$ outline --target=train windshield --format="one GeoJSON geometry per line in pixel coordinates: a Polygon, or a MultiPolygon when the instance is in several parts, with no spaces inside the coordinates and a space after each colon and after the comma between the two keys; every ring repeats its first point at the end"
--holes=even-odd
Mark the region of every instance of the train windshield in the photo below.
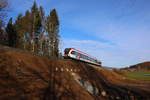
{"type": "Polygon", "coordinates": [[[70,50],[70,48],[66,48],[68,49],[65,49],[64,54],[68,54],[70,50]]]}
{"type": "Polygon", "coordinates": [[[75,55],[76,53],[77,52],[73,51],[70,53],[75,55]]]}

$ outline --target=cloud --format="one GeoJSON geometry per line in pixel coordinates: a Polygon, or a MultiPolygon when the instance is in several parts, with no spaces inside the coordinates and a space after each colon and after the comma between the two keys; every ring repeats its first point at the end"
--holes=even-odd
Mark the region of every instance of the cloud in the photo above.
{"type": "MultiPolygon", "coordinates": [[[[77,47],[78,45],[82,45],[82,46],[86,47],[86,45],[91,45],[93,47],[105,48],[109,48],[112,47],[110,44],[106,43],[104,43],[92,40],[65,40],[63,41],[69,41],[70,44],[70,42],[74,44],[75,45],[71,45],[77,47]]],[[[68,45],[70,46],[69,43],[68,45]]],[[[65,42],[65,43],[66,43],[67,42],[65,42]]]]}
{"type": "Polygon", "coordinates": [[[142,48],[143,49],[138,48],[138,49],[133,47],[134,49],[131,48],[129,43],[128,46],[129,44],[128,48],[124,48],[120,47],[117,45],[113,45],[106,43],[101,42],[92,40],[74,40],[64,39],[62,44],[63,50],[66,48],[75,48],[85,52],[91,55],[96,57],[97,58],[103,62],[101,63],[105,66],[118,67],[123,67],[138,63],[144,61],[150,60],[150,56],[148,54],[150,53],[150,49],[149,46],[146,50],[142,48]]]}
{"type": "Polygon", "coordinates": [[[113,54],[111,54],[111,50],[112,52],[114,48],[115,50],[115,45],[113,45],[106,43],[101,42],[92,40],[76,40],[64,39],[62,44],[63,46],[63,50],[66,48],[75,48],[85,52],[85,53],[89,53],[88,54],[96,57],[103,62],[104,65],[111,65],[111,62],[109,57],[113,58],[113,54]],[[112,55],[109,55],[110,54],[112,55]]]}

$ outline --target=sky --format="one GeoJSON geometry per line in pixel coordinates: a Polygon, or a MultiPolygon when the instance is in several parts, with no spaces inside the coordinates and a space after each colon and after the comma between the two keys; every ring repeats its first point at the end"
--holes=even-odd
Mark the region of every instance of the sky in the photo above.
{"type": "MultiPolygon", "coordinates": [[[[60,51],[63,52],[64,48],[75,48],[87,53],[95,57],[101,61],[103,66],[115,67],[117,68],[124,67],[136,64],[142,62],[146,61],[150,61],[150,5],[150,0],[36,0],[39,6],[43,6],[46,14],[50,14],[49,13],[51,9],[56,8],[59,17],[60,23],[60,36],[61,41],[60,45],[61,49],[60,51]]],[[[31,8],[34,0],[10,0],[10,10],[7,17],[12,17],[15,19],[19,13],[25,13],[26,10],[31,8]]]]}

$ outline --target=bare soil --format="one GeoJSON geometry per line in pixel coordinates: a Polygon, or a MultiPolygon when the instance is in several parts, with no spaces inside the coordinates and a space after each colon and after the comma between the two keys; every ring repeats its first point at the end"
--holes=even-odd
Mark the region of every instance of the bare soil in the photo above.
{"type": "Polygon", "coordinates": [[[22,53],[12,50],[7,50],[0,48],[0,100],[150,100],[150,82],[147,82],[127,79],[112,71],[104,69],[100,67],[92,66],[79,62],[67,60],[51,60],[43,57],[35,56],[31,54],[26,53],[22,53]],[[91,88],[86,88],[92,86],[92,91],[91,88]]]}

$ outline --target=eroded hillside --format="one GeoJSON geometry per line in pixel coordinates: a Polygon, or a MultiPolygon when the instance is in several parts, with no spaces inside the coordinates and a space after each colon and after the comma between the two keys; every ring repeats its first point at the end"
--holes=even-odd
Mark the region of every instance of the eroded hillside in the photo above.
{"type": "Polygon", "coordinates": [[[83,63],[74,61],[66,60],[51,60],[41,57],[25,53],[21,53],[13,50],[7,50],[1,48],[0,51],[0,100],[150,100],[150,87],[149,82],[145,82],[147,83],[127,79],[120,76],[112,71],[106,70],[102,68],[88,65],[83,63]]]}

